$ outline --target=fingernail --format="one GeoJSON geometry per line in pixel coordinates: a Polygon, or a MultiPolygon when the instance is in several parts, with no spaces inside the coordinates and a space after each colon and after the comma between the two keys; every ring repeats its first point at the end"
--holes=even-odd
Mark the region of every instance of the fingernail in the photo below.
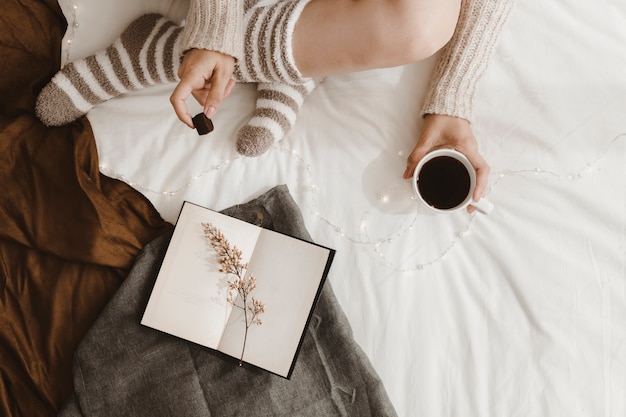
{"type": "Polygon", "coordinates": [[[216,112],[216,108],[212,106],[208,108],[205,114],[210,119],[214,116],[216,112]]]}

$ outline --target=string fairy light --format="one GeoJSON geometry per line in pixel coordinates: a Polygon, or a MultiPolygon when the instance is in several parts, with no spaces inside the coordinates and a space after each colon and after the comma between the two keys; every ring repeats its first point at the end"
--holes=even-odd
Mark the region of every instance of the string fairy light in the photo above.
{"type": "Polygon", "coordinates": [[[214,172],[222,170],[235,161],[241,159],[241,157],[237,157],[231,160],[226,159],[208,168],[193,176],[184,184],[172,190],[167,191],[163,191],[144,186],[137,182],[132,181],[123,174],[119,174],[112,170],[104,164],[100,164],[99,168],[101,173],[107,176],[127,183],[128,185],[145,194],[147,193],[164,196],[173,196],[184,191],[192,186],[195,182],[208,175],[214,172]]]}
{"type": "MultiPolygon", "coordinates": [[[[371,248],[371,252],[376,256],[376,261],[392,270],[405,273],[421,271],[443,262],[460,243],[472,235],[472,230],[478,217],[475,215],[467,216],[467,222],[462,230],[452,235],[450,242],[440,252],[429,259],[416,263],[406,260],[400,263],[391,260],[389,254],[393,252],[393,248],[384,248],[400,241],[415,228],[420,217],[420,207],[416,204],[416,209],[401,228],[388,232],[386,236],[375,239],[371,237],[369,227],[372,217],[381,215],[370,211],[365,212],[358,222],[359,235],[354,235],[348,232],[346,228],[349,224],[339,225],[322,214],[318,200],[315,196],[321,189],[314,180],[313,168],[300,153],[274,145],[271,149],[286,154],[297,161],[306,173],[304,182],[300,186],[301,190],[312,195],[309,211],[338,236],[352,244],[371,248]]],[[[613,138],[601,153],[593,160],[576,171],[565,174],[540,168],[517,170],[505,170],[492,174],[495,179],[487,191],[488,195],[504,178],[523,175],[540,176],[557,180],[578,181],[595,170],[594,166],[601,160],[615,143],[622,139],[626,138],[626,133],[622,133],[613,138]]],[[[132,187],[145,194],[152,194],[166,196],[174,196],[184,191],[190,187],[197,181],[206,176],[224,169],[234,162],[243,158],[237,157],[233,159],[226,159],[193,176],[184,184],[174,189],[167,191],[153,189],[130,180],[104,165],[100,165],[100,171],[105,175],[125,182],[132,187]]],[[[390,194],[395,190],[391,189],[377,193],[377,200],[385,204],[392,204],[390,194]]]]}
{"type": "Polygon", "coordinates": [[[65,60],[64,65],[70,62],[71,50],[75,40],[76,31],[79,27],[78,14],[78,7],[75,2],[75,0],[69,0],[69,9],[71,14],[66,35],[65,46],[65,60]]]}
{"type": "MultiPolygon", "coordinates": [[[[463,238],[470,235],[470,230],[476,218],[475,216],[470,216],[464,229],[456,234],[448,245],[437,255],[428,260],[405,266],[403,265],[409,263],[408,261],[403,264],[399,264],[390,260],[385,251],[380,248],[382,244],[391,244],[400,239],[400,232],[394,236],[383,240],[373,241],[369,242],[373,246],[373,251],[378,258],[377,260],[389,269],[403,273],[407,273],[421,271],[444,261],[448,255],[463,238]]],[[[417,212],[412,222],[401,234],[409,233],[414,227],[419,216],[419,212],[417,212]]],[[[362,229],[366,237],[368,230],[364,226],[362,229]]]]}

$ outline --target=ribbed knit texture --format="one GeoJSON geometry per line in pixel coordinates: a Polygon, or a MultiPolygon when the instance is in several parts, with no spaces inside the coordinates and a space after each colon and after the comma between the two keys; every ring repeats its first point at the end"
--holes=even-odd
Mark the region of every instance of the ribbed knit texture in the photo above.
{"type": "Polygon", "coordinates": [[[232,56],[239,60],[243,58],[243,34],[244,28],[243,21],[244,0],[192,0],[186,19],[181,43],[183,51],[195,48],[216,51],[232,56]]]}
{"type": "Polygon", "coordinates": [[[502,28],[511,10],[514,0],[463,0],[458,23],[454,34],[450,42],[440,51],[425,98],[422,114],[441,114],[459,117],[471,121],[472,113],[472,104],[477,84],[486,69],[493,50],[502,28]]]}

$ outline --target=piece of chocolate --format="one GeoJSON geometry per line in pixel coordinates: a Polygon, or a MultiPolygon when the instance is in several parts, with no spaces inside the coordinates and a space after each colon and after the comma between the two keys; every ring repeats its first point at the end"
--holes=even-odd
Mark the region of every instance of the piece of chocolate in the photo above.
{"type": "Polygon", "coordinates": [[[192,119],[194,126],[198,132],[199,135],[204,135],[210,133],[214,128],[212,121],[203,113],[200,113],[195,116],[192,119]]]}

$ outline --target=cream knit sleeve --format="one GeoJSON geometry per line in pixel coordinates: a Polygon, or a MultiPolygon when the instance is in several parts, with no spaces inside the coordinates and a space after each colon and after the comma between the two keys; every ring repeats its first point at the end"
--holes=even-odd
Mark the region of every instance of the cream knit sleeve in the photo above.
{"type": "Polygon", "coordinates": [[[205,49],[220,52],[241,59],[243,55],[243,0],[191,0],[190,5],[182,35],[182,51],[186,51],[192,48],[205,49]]]}
{"type": "Polygon", "coordinates": [[[427,92],[421,114],[441,114],[454,116],[470,120],[472,115],[472,102],[478,80],[483,75],[498,37],[515,0],[462,0],[461,9],[458,23],[454,34],[449,43],[441,50],[436,62],[427,92]]]}

